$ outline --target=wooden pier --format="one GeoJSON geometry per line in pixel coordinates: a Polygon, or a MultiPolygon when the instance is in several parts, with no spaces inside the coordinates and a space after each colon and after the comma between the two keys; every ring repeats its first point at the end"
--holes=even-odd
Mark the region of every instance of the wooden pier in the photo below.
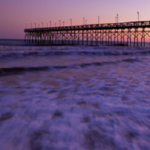
{"type": "Polygon", "coordinates": [[[66,26],[39,28],[34,28],[24,29],[25,35],[25,42],[30,43],[40,44],[59,45],[88,45],[92,46],[97,45],[107,45],[107,46],[111,45],[130,46],[145,47],[145,39],[150,39],[150,21],[140,21],[136,22],[125,22],[117,23],[97,24],[80,25],[72,26],[66,26]]]}

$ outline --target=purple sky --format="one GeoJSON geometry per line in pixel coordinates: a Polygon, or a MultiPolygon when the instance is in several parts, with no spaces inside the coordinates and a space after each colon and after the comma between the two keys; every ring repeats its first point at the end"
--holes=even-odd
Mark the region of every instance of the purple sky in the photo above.
{"type": "Polygon", "coordinates": [[[52,22],[53,27],[55,23],[59,24],[59,20],[65,21],[65,25],[70,25],[70,17],[72,20],[72,24],[75,25],[79,24],[83,24],[83,18],[84,16],[88,24],[97,23],[98,21],[98,14],[100,17],[100,23],[104,23],[115,22],[115,18],[116,14],[119,14],[119,22],[130,21],[137,21],[137,11],[141,12],[140,13],[140,20],[150,20],[150,0],[1,0],[0,3],[0,38],[11,39],[17,38],[22,40],[24,37],[24,31],[23,31],[27,23],[27,27],[30,27],[30,23],[32,23],[32,27],[36,25],[44,23],[44,27],[48,23],[49,26],[49,21],[53,21],[52,22]]]}

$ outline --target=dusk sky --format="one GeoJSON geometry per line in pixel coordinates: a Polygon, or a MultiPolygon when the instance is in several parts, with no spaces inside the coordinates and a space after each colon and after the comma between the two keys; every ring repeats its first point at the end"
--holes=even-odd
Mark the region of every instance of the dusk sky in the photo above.
{"type": "Polygon", "coordinates": [[[43,21],[45,27],[48,22],[48,26],[50,24],[49,21],[52,21],[52,27],[55,23],[59,24],[59,20],[61,20],[61,25],[64,20],[66,25],[70,25],[70,17],[72,20],[72,25],[78,25],[83,24],[83,16],[87,20],[87,24],[93,24],[98,22],[98,14],[100,17],[100,23],[114,23],[116,14],[119,14],[119,22],[132,21],[137,21],[137,10],[140,14],[140,20],[150,20],[150,0],[1,0],[0,3],[0,39],[24,39],[24,30],[25,26],[30,27],[30,23],[32,23],[32,27],[36,26],[41,25],[43,21]]]}

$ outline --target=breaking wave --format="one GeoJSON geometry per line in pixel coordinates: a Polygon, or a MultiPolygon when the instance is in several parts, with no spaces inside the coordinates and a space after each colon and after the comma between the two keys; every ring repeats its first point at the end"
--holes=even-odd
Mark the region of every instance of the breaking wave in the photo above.
{"type": "Polygon", "coordinates": [[[108,65],[112,65],[124,62],[131,63],[137,62],[141,62],[141,60],[137,58],[127,58],[129,59],[124,59],[116,61],[101,62],[85,63],[80,64],[76,65],[68,65],[64,66],[66,65],[50,66],[45,66],[29,67],[16,67],[4,68],[0,68],[0,76],[14,74],[22,73],[26,72],[41,71],[46,71],[50,70],[48,71],[55,69],[68,69],[66,68],[71,69],[71,68],[73,69],[84,68],[92,66],[99,66],[108,65]]]}

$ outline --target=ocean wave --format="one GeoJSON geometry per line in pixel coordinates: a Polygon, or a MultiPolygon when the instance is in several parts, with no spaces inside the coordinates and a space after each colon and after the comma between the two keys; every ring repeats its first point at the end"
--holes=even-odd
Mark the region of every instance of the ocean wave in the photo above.
{"type": "Polygon", "coordinates": [[[0,68],[0,76],[15,74],[23,73],[27,72],[38,71],[45,71],[57,69],[68,69],[66,68],[70,69],[72,68],[73,70],[73,68],[77,69],[80,68],[84,68],[92,66],[99,66],[108,65],[112,65],[124,62],[131,63],[137,62],[141,62],[141,60],[137,58],[127,58],[129,59],[124,59],[115,61],[101,62],[100,62],[84,63],[76,65],[65,65],[67,66],[63,65],[65,66],[60,65],[56,66],[45,66],[29,67],[16,67],[4,68],[0,68]]]}
{"type": "Polygon", "coordinates": [[[150,54],[150,50],[133,51],[111,51],[105,50],[107,51],[49,51],[43,52],[39,51],[25,52],[0,52],[0,56],[1,60],[3,58],[16,58],[32,56],[34,57],[37,56],[61,56],[74,55],[85,56],[83,55],[88,56],[115,56],[126,55],[124,56],[131,55],[148,55],[150,54]]]}

